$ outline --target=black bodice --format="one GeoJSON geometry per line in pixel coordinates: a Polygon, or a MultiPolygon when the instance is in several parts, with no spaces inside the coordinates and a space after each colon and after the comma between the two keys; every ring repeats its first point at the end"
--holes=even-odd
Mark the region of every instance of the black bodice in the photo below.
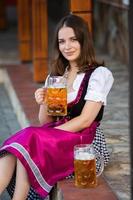
{"type": "MultiPolygon", "coordinates": [[[[75,98],[79,100],[74,100],[74,102],[70,103],[70,107],[68,104],[68,117],[71,119],[77,116],[79,116],[84,106],[85,102],[84,98],[87,91],[88,83],[90,77],[92,72],[94,71],[94,69],[90,69],[87,73],[86,71],[85,77],[84,77],[79,90],[78,94],[79,95],[75,98]],[[79,97],[80,94],[80,99],[79,97]]],[[[101,121],[101,120],[103,116],[104,106],[102,106],[96,118],[95,117],[95,121],[101,121]]]]}

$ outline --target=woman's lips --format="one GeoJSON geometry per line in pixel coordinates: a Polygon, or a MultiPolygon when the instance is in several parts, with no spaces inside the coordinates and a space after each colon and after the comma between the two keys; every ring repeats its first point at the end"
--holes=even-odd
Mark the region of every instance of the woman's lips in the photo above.
{"type": "Polygon", "coordinates": [[[70,56],[71,56],[75,53],[73,52],[65,52],[65,55],[70,56]]]}

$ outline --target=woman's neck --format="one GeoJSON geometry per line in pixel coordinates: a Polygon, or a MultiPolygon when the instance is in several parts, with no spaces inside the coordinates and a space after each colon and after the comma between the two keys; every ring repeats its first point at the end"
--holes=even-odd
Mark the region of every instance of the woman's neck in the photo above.
{"type": "Polygon", "coordinates": [[[71,74],[75,73],[74,74],[78,72],[78,68],[76,63],[70,63],[69,69],[69,73],[73,73],[71,74]]]}
{"type": "Polygon", "coordinates": [[[67,77],[67,86],[68,92],[72,92],[74,90],[73,87],[73,83],[77,75],[78,70],[77,66],[70,66],[69,70],[68,68],[67,77]]]}

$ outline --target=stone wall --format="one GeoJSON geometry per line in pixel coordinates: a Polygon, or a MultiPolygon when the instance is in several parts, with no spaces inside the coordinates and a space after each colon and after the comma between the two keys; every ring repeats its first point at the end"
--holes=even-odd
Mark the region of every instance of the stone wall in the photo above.
{"type": "Polygon", "coordinates": [[[97,50],[102,53],[107,53],[114,58],[119,60],[125,63],[128,63],[128,9],[124,8],[117,7],[102,3],[95,3],[94,6],[94,22],[93,20],[94,28],[94,33],[93,33],[95,45],[97,50]]]}

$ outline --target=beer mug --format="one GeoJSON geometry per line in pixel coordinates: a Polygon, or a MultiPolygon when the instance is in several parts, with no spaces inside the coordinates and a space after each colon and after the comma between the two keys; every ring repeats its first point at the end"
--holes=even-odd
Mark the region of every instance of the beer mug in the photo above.
{"type": "Polygon", "coordinates": [[[63,116],[67,115],[67,89],[66,84],[67,86],[66,78],[62,76],[49,76],[47,82],[47,90],[46,95],[47,111],[48,115],[57,116],[63,116]]]}
{"type": "Polygon", "coordinates": [[[103,157],[99,154],[96,153],[93,147],[93,145],[87,144],[80,144],[75,146],[74,147],[74,161],[75,179],[75,186],[77,186],[83,188],[89,188],[96,187],[97,185],[97,177],[100,176],[103,171],[104,167],[104,161],[103,157]],[[96,166],[96,158],[98,163],[99,161],[100,163],[99,168],[97,173],[96,166]]]}

